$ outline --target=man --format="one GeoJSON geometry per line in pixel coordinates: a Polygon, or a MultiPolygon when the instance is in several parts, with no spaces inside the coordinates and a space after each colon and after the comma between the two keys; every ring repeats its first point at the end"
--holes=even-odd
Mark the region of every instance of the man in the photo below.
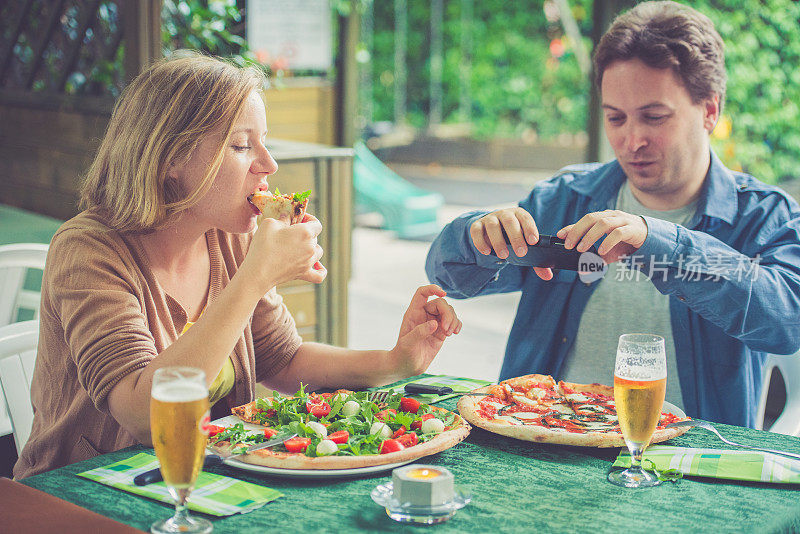
{"type": "Polygon", "coordinates": [[[709,136],[719,117],[724,100],[726,79],[722,41],[708,17],[676,2],[645,2],[617,18],[599,44],[594,57],[597,84],[602,97],[605,131],[617,158],[609,163],[573,166],[537,186],[517,207],[485,213],[468,213],[448,224],[430,248],[426,265],[427,276],[456,298],[519,290],[523,291],[501,371],[501,379],[538,371],[573,382],[611,382],[618,335],[628,332],[646,332],[665,336],[668,352],[667,400],[682,406],[690,416],[753,427],[765,353],[791,354],[800,348],[800,206],[783,192],[748,175],[727,170],[710,148],[709,136]],[[592,245],[611,268],[600,281],[584,282],[576,272],[516,266],[505,261],[510,252],[522,257],[541,234],[562,237],[566,247],[585,253],[592,245]]]}

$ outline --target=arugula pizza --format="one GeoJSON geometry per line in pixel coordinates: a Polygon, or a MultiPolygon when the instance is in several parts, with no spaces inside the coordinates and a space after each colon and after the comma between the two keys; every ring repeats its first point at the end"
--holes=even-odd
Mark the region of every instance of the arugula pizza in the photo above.
{"type": "MultiPolygon", "coordinates": [[[[578,384],[561,381],[557,382],[549,375],[531,374],[502,381],[498,384],[476,389],[471,395],[462,397],[458,403],[458,411],[469,423],[492,432],[528,441],[595,447],[624,447],[625,443],[618,422],[612,387],[600,384],[578,384]]],[[[684,433],[689,427],[665,428],[668,423],[686,419],[663,411],[650,443],[661,442],[684,433]]]]}
{"type": "Polygon", "coordinates": [[[254,451],[236,458],[250,464],[289,469],[344,469],[402,462],[436,453],[456,445],[468,435],[470,427],[458,414],[392,393],[385,403],[377,404],[369,399],[369,393],[340,390],[333,393],[306,393],[303,387],[292,397],[277,394],[232,409],[233,414],[243,421],[227,428],[211,424],[209,436],[210,444],[219,449],[235,452],[241,448],[262,442],[281,432],[288,431],[298,435],[280,445],[254,451]],[[261,432],[255,433],[243,424],[257,425],[261,432]]]}

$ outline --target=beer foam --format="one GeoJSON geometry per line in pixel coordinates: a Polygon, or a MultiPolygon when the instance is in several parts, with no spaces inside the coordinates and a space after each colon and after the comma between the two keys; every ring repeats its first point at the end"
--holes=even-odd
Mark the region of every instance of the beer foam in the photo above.
{"type": "Polygon", "coordinates": [[[153,387],[151,394],[152,398],[164,402],[189,402],[208,397],[208,392],[205,386],[196,382],[186,381],[177,381],[166,383],[158,384],[153,387]]]}

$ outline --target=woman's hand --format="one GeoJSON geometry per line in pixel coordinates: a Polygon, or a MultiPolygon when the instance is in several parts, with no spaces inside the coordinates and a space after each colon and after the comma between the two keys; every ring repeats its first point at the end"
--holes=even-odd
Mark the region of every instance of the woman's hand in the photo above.
{"type": "Polygon", "coordinates": [[[248,276],[263,284],[264,293],[276,285],[293,280],[303,280],[314,283],[322,283],[328,272],[319,261],[323,254],[323,250],[316,241],[322,230],[321,222],[307,212],[301,222],[290,226],[287,219],[276,220],[269,218],[264,218],[253,236],[249,250],[241,269],[248,269],[248,276]]]}
{"type": "MultiPolygon", "coordinates": [[[[509,253],[504,232],[509,242],[517,257],[523,257],[527,252],[527,246],[536,244],[539,239],[538,229],[531,214],[523,208],[516,207],[497,210],[486,215],[472,224],[470,228],[470,235],[477,250],[484,255],[489,255],[493,250],[499,259],[505,259],[509,257],[509,253]]],[[[533,267],[534,272],[543,280],[549,280],[553,278],[552,270],[548,268],[533,267]]]]}
{"type": "Polygon", "coordinates": [[[439,351],[445,339],[452,334],[459,334],[462,325],[452,306],[443,298],[447,293],[436,285],[426,285],[417,289],[403,318],[397,343],[390,353],[390,357],[394,363],[398,373],[404,377],[420,374],[425,371],[439,351]],[[438,297],[431,301],[430,297],[438,297]]]}

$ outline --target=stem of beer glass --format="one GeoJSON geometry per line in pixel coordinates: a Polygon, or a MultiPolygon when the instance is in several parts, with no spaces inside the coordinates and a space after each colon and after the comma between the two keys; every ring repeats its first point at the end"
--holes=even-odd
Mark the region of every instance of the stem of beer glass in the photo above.
{"type": "Polygon", "coordinates": [[[631,469],[641,470],[641,463],[644,449],[644,445],[641,443],[631,442],[627,443],[631,457],[631,469]]]}
{"type": "Polygon", "coordinates": [[[188,517],[188,508],[186,504],[190,491],[189,489],[185,488],[181,489],[176,489],[175,491],[178,497],[176,500],[175,514],[172,519],[179,524],[185,524],[189,522],[188,517]]]}

